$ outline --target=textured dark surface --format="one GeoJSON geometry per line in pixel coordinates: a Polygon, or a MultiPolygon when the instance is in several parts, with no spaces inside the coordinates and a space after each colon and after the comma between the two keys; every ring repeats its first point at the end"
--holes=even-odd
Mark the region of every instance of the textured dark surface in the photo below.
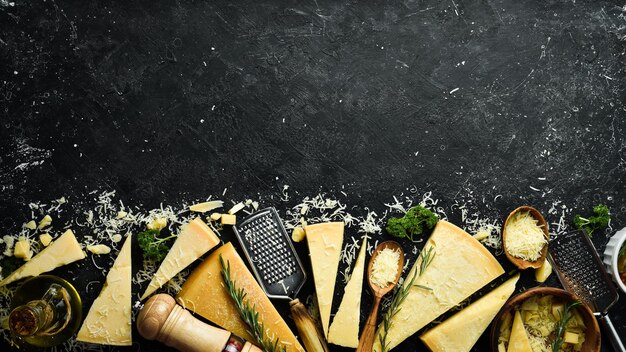
{"type": "MultiPolygon", "coordinates": [[[[226,187],[228,199],[262,198],[284,211],[291,202],[271,203],[269,199],[280,197],[283,185],[289,185],[294,200],[323,191],[336,195],[345,191],[346,203],[383,212],[384,203],[400,192],[411,197],[430,190],[447,207],[457,200],[500,220],[517,205],[530,204],[545,212],[556,202],[576,212],[588,212],[592,205],[602,201],[612,209],[614,230],[626,225],[625,155],[626,103],[626,9],[624,3],[605,1],[460,1],[351,2],[341,1],[243,2],[193,1],[83,2],[0,0],[0,214],[3,232],[12,233],[31,217],[25,203],[64,197],[81,200],[91,190],[114,190],[125,203],[150,208],[222,194],[226,187]]],[[[626,309],[622,299],[611,313],[621,335],[626,337],[626,309]]],[[[595,246],[604,249],[609,233],[594,236],[595,246]]],[[[414,350],[415,336],[398,350],[414,350]]],[[[475,351],[488,350],[483,337],[475,351]]],[[[161,350],[160,345],[147,345],[140,350],[161,350]]],[[[549,223],[559,218],[547,215],[549,223]]]]}

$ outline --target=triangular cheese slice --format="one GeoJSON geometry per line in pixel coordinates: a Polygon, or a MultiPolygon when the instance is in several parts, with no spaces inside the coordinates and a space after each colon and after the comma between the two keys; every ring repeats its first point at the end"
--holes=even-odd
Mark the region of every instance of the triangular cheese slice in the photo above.
{"type": "Polygon", "coordinates": [[[530,343],[527,333],[523,325],[520,312],[516,310],[510,337],[507,352],[533,352],[530,343]]]}
{"type": "Polygon", "coordinates": [[[131,285],[132,280],[131,255],[131,235],[128,236],[107,276],[106,281],[99,295],[93,303],[77,335],[77,340],[84,342],[109,345],[126,346],[132,345],[131,306],[131,285]]]}
{"type": "Polygon", "coordinates": [[[85,254],[72,231],[68,229],[57,239],[31,259],[11,274],[6,278],[0,282],[0,287],[20,279],[32,276],[36,276],[42,273],[51,271],[56,268],[73,262],[85,258],[85,254]]]}
{"type": "Polygon", "coordinates": [[[343,234],[344,226],[343,222],[331,222],[306,226],[305,231],[309,249],[316,292],[322,326],[325,337],[328,337],[328,329],[336,279],[337,275],[343,240],[343,234]]]}
{"type": "MultiPolygon", "coordinates": [[[[393,348],[444,313],[461,302],[499,276],[505,272],[494,256],[479,242],[475,238],[456,226],[444,220],[439,220],[424,248],[423,252],[432,248],[433,259],[422,275],[416,278],[406,297],[399,306],[399,310],[391,320],[391,327],[387,333],[386,340],[389,349],[393,348]]],[[[413,276],[419,270],[421,263],[421,257],[414,265],[404,282],[410,282],[413,276]]],[[[380,338],[381,330],[379,326],[376,336],[373,351],[381,351],[380,338]]]]}
{"type": "Polygon", "coordinates": [[[338,310],[329,329],[328,338],[328,342],[345,347],[358,348],[360,314],[361,296],[362,292],[365,264],[367,236],[363,241],[363,242],[349,281],[346,286],[343,297],[338,310]]]}
{"type": "Polygon", "coordinates": [[[246,294],[245,301],[258,312],[259,322],[265,326],[265,337],[273,342],[278,340],[279,344],[278,350],[285,346],[287,352],[304,352],[303,348],[287,324],[273,305],[231,243],[228,242],[217,249],[195,268],[183,285],[176,298],[177,302],[182,306],[205,318],[238,336],[250,341],[254,341],[254,337],[249,334],[250,329],[240,317],[236,307],[224,284],[221,269],[220,257],[230,265],[231,277],[235,282],[238,289],[242,289],[246,294]]]}
{"type": "Polygon", "coordinates": [[[140,300],[143,300],[153,293],[173,277],[211,249],[219,243],[219,239],[207,225],[199,217],[182,226],[182,229],[172,247],[163,261],[140,300]]]}
{"type": "Polygon", "coordinates": [[[515,290],[517,282],[520,276],[519,273],[489,293],[465,308],[434,328],[421,335],[420,338],[432,352],[437,352],[453,351],[457,352],[470,351],[496,315],[515,290]]]}

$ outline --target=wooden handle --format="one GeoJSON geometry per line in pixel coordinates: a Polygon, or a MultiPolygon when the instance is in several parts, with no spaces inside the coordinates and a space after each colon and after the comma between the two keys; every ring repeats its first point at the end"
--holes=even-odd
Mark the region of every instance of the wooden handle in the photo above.
{"type": "Polygon", "coordinates": [[[373,345],[375,337],[375,331],[377,318],[379,307],[381,300],[382,296],[375,296],[374,304],[371,312],[367,320],[363,331],[359,340],[358,346],[356,350],[358,352],[372,352],[373,345]]]}
{"type": "Polygon", "coordinates": [[[137,327],[140,334],[148,340],[156,340],[184,352],[222,352],[226,347],[228,343],[233,344],[243,352],[262,352],[259,348],[247,342],[232,340],[230,332],[209,325],[195,318],[189,312],[178,305],[172,297],[166,294],[159,294],[152,297],[146,302],[137,319],[137,327]]]}
{"type": "Polygon", "coordinates": [[[290,303],[292,317],[293,317],[301,339],[307,352],[329,352],[329,348],[323,335],[318,327],[302,303],[297,298],[290,303]]]}

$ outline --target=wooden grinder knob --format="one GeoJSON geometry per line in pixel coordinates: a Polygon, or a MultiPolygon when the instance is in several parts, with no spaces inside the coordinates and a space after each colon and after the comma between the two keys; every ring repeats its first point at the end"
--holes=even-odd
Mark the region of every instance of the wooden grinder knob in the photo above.
{"type": "Polygon", "coordinates": [[[193,317],[190,312],[177,305],[173,297],[166,294],[159,294],[152,297],[146,302],[137,319],[137,327],[140,334],[148,340],[156,340],[184,352],[220,352],[224,351],[262,352],[259,348],[247,342],[238,349],[228,342],[238,344],[232,340],[230,332],[207,324],[193,317]]]}

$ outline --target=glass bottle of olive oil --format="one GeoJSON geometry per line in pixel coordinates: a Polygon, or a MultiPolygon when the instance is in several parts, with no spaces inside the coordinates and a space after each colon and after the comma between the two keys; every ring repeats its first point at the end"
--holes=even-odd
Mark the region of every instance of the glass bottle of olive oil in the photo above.
{"type": "Polygon", "coordinates": [[[11,304],[11,312],[9,316],[9,326],[15,342],[22,350],[31,350],[35,348],[46,348],[60,344],[72,337],[79,327],[82,316],[82,303],[77,291],[67,280],[51,275],[40,275],[24,282],[20,288],[16,291],[11,304]]]}

